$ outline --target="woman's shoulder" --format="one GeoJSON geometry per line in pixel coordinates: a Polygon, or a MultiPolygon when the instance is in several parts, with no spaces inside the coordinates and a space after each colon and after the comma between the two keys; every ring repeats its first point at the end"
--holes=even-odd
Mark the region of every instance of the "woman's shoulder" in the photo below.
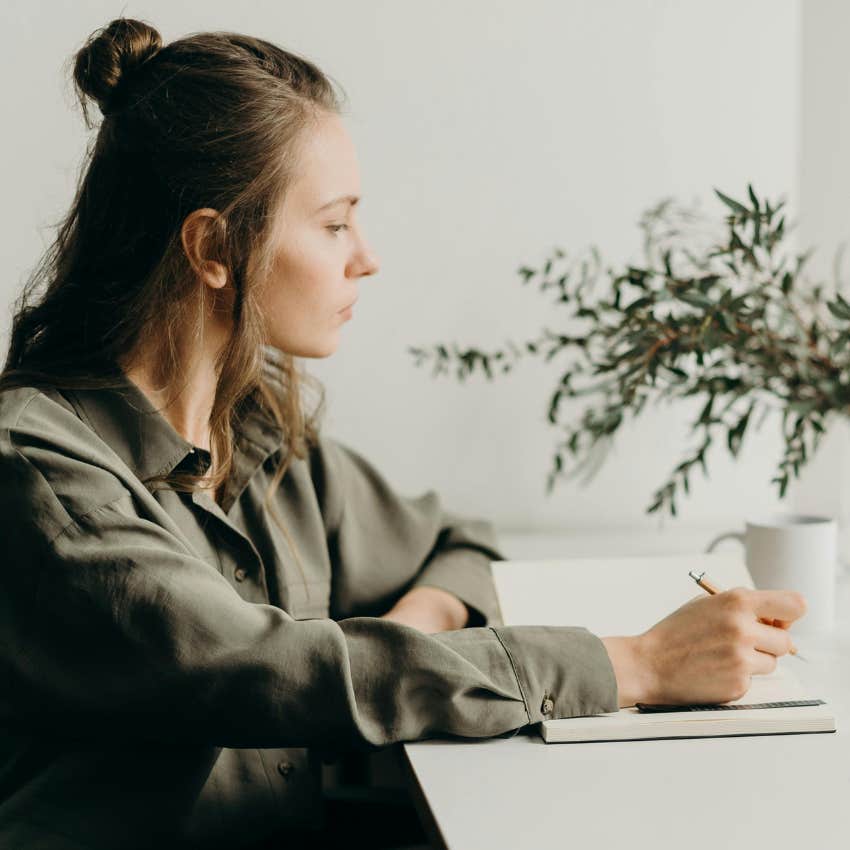
{"type": "Polygon", "coordinates": [[[14,445],[17,438],[37,436],[44,442],[56,441],[59,446],[74,436],[85,435],[90,438],[90,431],[76,413],[73,406],[55,387],[20,386],[0,390],[0,446],[14,445]]]}
{"type": "Polygon", "coordinates": [[[22,512],[29,511],[49,525],[64,524],[70,519],[121,497],[127,490],[117,459],[109,447],[76,413],[72,404],[56,388],[24,386],[0,390],[0,510],[6,521],[13,512],[9,506],[17,504],[22,512]]]}

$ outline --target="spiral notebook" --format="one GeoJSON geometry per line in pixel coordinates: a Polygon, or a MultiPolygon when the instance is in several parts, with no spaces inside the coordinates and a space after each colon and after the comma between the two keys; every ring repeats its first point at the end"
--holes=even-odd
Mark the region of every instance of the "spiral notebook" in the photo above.
{"type": "MultiPolygon", "coordinates": [[[[599,636],[641,633],[690,599],[703,593],[688,575],[688,571],[704,572],[722,587],[754,586],[741,555],[734,553],[704,554],[493,562],[492,568],[506,625],[526,623],[583,626],[599,636]]],[[[542,721],[539,729],[546,743],[566,743],[835,732],[835,719],[828,703],[802,685],[792,667],[805,662],[787,656],[781,659],[773,674],[753,677],[751,689],[740,699],[720,706],[666,707],[658,709],[630,707],[606,714],[542,721]]]]}

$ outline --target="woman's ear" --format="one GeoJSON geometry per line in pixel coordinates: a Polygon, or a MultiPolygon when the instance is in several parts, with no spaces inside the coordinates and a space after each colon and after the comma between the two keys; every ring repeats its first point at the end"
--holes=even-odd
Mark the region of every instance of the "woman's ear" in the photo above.
{"type": "Polygon", "coordinates": [[[220,263],[207,257],[207,250],[211,240],[211,231],[219,214],[215,209],[203,208],[194,211],[186,217],[181,228],[181,238],[183,249],[192,268],[201,280],[207,285],[218,290],[227,284],[227,269],[220,263]]]}

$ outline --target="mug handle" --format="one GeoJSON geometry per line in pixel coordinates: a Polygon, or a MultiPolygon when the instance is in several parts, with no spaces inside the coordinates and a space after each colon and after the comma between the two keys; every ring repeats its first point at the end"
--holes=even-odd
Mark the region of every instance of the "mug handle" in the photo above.
{"type": "Polygon", "coordinates": [[[743,532],[727,532],[720,535],[710,542],[706,548],[705,552],[708,553],[712,552],[715,547],[721,542],[728,539],[737,539],[743,546],[745,543],[745,536],[743,532]]]}

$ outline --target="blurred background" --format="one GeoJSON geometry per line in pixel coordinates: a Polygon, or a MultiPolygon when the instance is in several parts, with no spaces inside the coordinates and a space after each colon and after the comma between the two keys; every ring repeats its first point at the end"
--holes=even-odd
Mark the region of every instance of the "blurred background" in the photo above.
{"type": "Polygon", "coordinates": [[[843,38],[850,28],[850,4],[820,0],[634,0],[417,3],[410,0],[341,2],[112,2],[38,3],[6,0],[0,93],[4,105],[2,239],[0,344],[5,352],[11,306],[69,204],[89,136],[75,102],[66,63],[90,33],[120,15],[144,19],[159,29],[166,41],[197,30],[232,29],[262,37],[310,58],[342,85],[347,95],[346,118],[359,152],[363,195],[359,218],[383,267],[376,277],[363,279],[359,303],[334,356],[306,365],[327,387],[326,430],[372,459],[397,489],[412,495],[434,488],[452,511],[489,518],[504,532],[537,530],[573,534],[706,535],[775,509],[837,514],[848,511],[847,472],[850,466],[847,431],[837,427],[781,503],[771,481],[782,452],[778,417],[749,432],[737,462],[718,444],[708,456],[709,477],[693,476],[690,497],[678,500],[678,518],[645,514],[653,492],[694,445],[687,431],[701,404],[651,408],[621,432],[605,464],[590,485],[562,481],[548,497],[544,485],[557,435],[545,421],[548,396],[559,374],[553,365],[530,359],[509,375],[459,381],[416,367],[406,347],[455,342],[485,348],[534,337],[543,326],[559,327],[552,299],[520,285],[519,265],[539,266],[556,246],[571,252],[595,243],[612,264],[640,259],[639,215],[670,194],[722,215],[712,189],[743,197],[749,181],[763,197],[786,198],[800,248],[817,245],[812,268],[829,275],[834,252],[850,233],[850,157],[844,147],[850,131],[850,58],[843,38]]]}

